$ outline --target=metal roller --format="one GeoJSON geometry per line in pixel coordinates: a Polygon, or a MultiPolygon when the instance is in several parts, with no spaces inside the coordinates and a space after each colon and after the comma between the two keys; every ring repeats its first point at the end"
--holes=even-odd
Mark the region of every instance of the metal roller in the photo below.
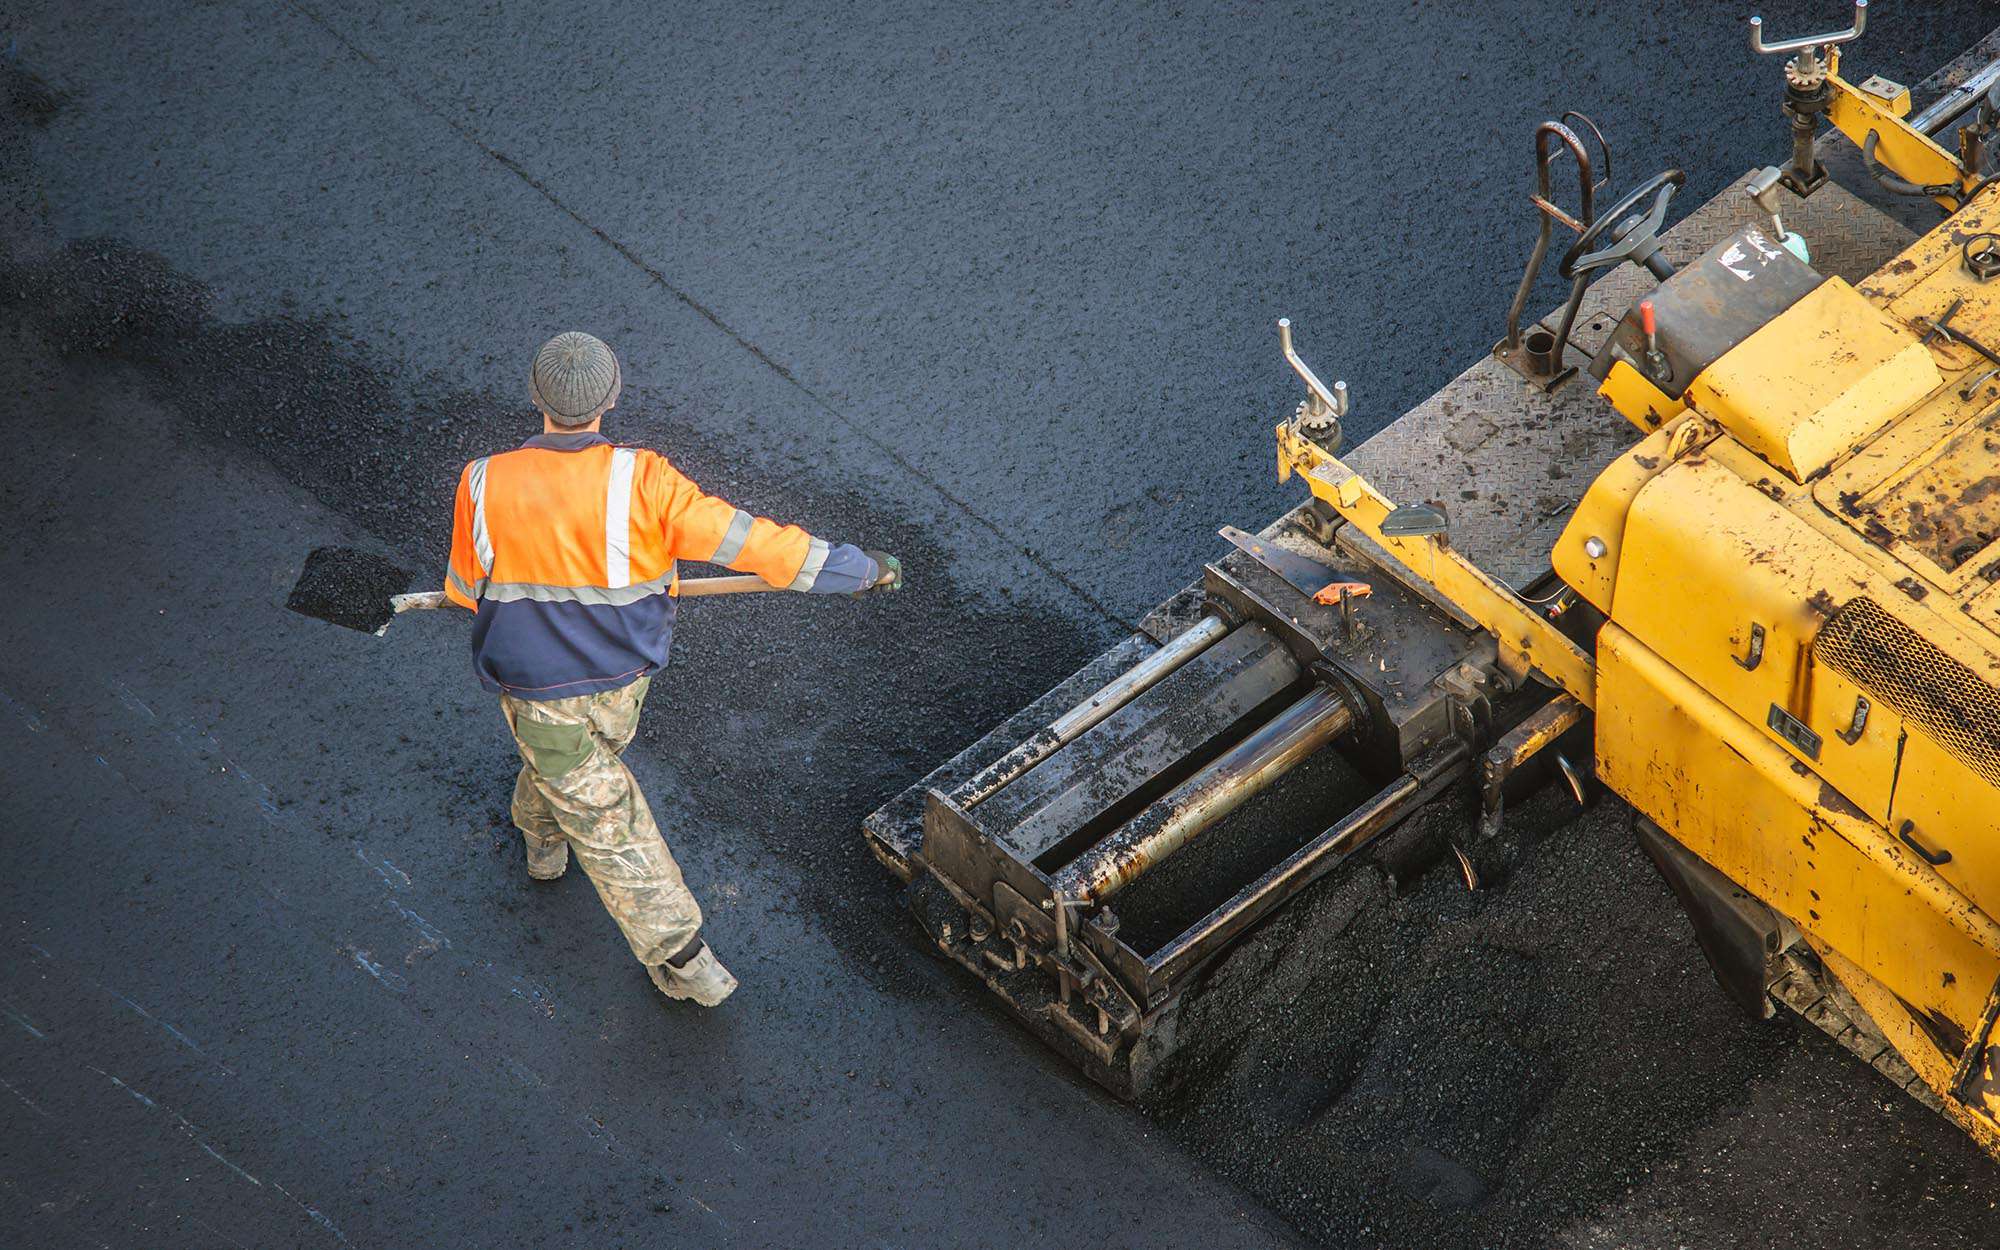
{"type": "Polygon", "coordinates": [[[1130,821],[1057,874],[1053,883],[1059,899],[1097,902],[1108,898],[1349,729],[1353,715],[1344,700],[1331,689],[1320,688],[1305,696],[1130,821]]]}
{"type": "Polygon", "coordinates": [[[1230,632],[1229,625],[1218,616],[1208,615],[1139,663],[980,772],[954,791],[953,799],[967,810],[988,798],[1149,689],[1230,632]]]}

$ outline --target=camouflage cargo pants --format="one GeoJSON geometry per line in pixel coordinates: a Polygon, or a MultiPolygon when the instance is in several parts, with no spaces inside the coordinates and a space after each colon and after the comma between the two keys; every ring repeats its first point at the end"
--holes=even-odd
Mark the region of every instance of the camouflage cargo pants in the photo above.
{"type": "Polygon", "coordinates": [[[501,695],[501,706],[524,761],[515,788],[511,816],[530,844],[546,849],[566,840],[638,959],[646,965],[659,965],[678,952],[697,934],[703,918],[633,776],[620,757],[634,735],[650,678],[616,690],[555,700],[531,701],[501,695]]]}

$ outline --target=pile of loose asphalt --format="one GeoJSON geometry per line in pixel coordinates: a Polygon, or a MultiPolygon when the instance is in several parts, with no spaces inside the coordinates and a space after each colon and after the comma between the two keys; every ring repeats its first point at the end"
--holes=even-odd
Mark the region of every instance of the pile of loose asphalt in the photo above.
{"type": "MultiPolygon", "coordinates": [[[[1450,870],[1433,871],[1400,896],[1375,872],[1357,873],[1317,889],[1230,955],[1184,1010],[1177,1085],[1154,1111],[1167,1125],[1313,1235],[1335,1245],[1877,1245],[1892,1230],[1909,1245],[1977,1245],[1995,1220],[1990,1163],[1940,1119],[1912,1106],[1810,1026],[1789,1017],[1753,1023],[1722,997],[1691,941],[1685,917],[1630,836],[1630,812],[1614,800],[1578,814],[1568,795],[1547,789],[1511,816],[1539,842],[1504,888],[1471,895],[1450,870]],[[1667,1212],[1648,1209],[1662,1182],[1685,1187],[1667,1212]],[[1850,1189],[1855,1171],[1868,1178],[1858,1210],[1850,1189]]],[[[1430,818],[1451,823],[1467,815],[1446,805],[1430,818]]]]}
{"type": "MultiPolygon", "coordinates": [[[[1445,871],[1399,895],[1369,871],[1341,877],[1288,909],[1227,958],[1188,1008],[1173,1089],[1148,1111],[1190,1149],[1266,1201],[1312,1239],[1340,1245],[1992,1244],[1993,1167],[1942,1121],[1901,1100],[1813,1030],[1790,1020],[1747,1022],[1716,991],[1670,895],[1632,844],[1625,809],[1610,801],[1581,814],[1547,792],[1513,814],[1538,844],[1505,889],[1473,896],[1445,871]]],[[[882,960],[914,939],[893,890],[859,848],[858,817],[1096,652],[1116,629],[984,604],[969,619],[947,575],[914,577],[899,630],[846,635],[832,663],[809,606],[747,601],[733,607],[757,652],[725,654],[719,635],[690,629],[676,645],[676,697],[689,703],[797,709],[796,722],[839,723],[842,732],[788,742],[781,715],[759,717],[756,731],[690,745],[655,717],[645,735],[698,771],[703,800],[815,883],[805,900],[832,920],[851,971],[920,992],[926,979],[957,974],[882,960]],[[842,719],[838,710],[863,702],[907,710],[896,718],[842,719]],[[846,813],[842,828],[802,827],[800,810],[846,813]]],[[[200,281],[116,239],[82,239],[0,259],[0,321],[29,330],[73,370],[132,369],[193,437],[246,448],[415,564],[444,551],[452,466],[490,449],[494,413],[526,412],[515,395],[453,388],[406,372],[305,313],[225,320],[200,281]]],[[[810,480],[709,457],[662,391],[628,385],[624,420],[714,488],[899,552],[912,570],[950,567],[924,526],[864,498],[816,490],[810,480]]],[[[503,802],[512,759],[497,740],[489,755],[459,762],[450,781],[492,828],[494,856],[513,854],[503,802]]],[[[24,132],[60,114],[61,92],[9,68],[0,172],[25,177],[24,132]]]]}

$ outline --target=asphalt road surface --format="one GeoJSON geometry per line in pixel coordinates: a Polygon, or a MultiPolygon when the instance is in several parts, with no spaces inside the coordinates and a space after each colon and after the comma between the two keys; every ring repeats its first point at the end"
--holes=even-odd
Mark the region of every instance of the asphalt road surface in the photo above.
{"type": "MultiPolygon", "coordinates": [[[[1296,398],[1271,323],[1289,313],[1310,358],[1355,386],[1358,436],[1394,417],[1491,345],[1529,239],[1527,136],[1543,115],[1581,107],[1613,137],[1619,183],[1681,163],[1692,202],[1783,151],[1776,66],[1750,56],[1735,5],[954,6],[814,5],[213,3],[179,6],[31,0],[0,14],[0,404],[12,446],[0,463],[0,746],[7,873],[0,880],[0,1245],[689,1245],[1288,1244],[1253,1170],[1222,1177],[1052,1061],[922,947],[857,835],[861,816],[1098,650],[1212,553],[1217,523],[1259,525],[1292,501],[1270,478],[1269,420],[1296,398]],[[564,327],[594,330],[622,352],[628,385],[611,425],[742,504],[904,556],[911,588],[865,602],[770,599],[692,603],[633,759],[744,990],[717,1013],[662,1004],[582,881],[529,884],[504,810],[514,761],[495,708],[470,680],[460,619],[406,619],[378,639],[286,612],[285,595],[310,549],[359,546],[436,579],[457,466],[532,431],[523,378],[534,345],[564,327]]],[[[1688,1150],[1572,1231],[1595,1245],[1666,1224],[1712,1245],[1785,1240],[1756,1213],[1789,1184],[1740,1117],[1690,1135],[1688,1150]],[[1730,1203],[1712,1202],[1711,1163],[1742,1175],[1730,1203]]],[[[1988,5],[1879,5],[1855,63],[1912,82],[1985,33],[1988,5]]],[[[1860,1174],[1829,1190],[1901,1244],[1979,1244],[1993,1229],[1935,1228],[1907,1179],[1877,1202],[1860,1174]]],[[[1766,5],[1774,35],[1839,24],[1834,4],[1766,5]]],[[[1794,1059],[1745,1101],[1784,1105],[1794,1059]]],[[[1838,1164],[1845,1142],[1788,1154],[1838,1164]]]]}

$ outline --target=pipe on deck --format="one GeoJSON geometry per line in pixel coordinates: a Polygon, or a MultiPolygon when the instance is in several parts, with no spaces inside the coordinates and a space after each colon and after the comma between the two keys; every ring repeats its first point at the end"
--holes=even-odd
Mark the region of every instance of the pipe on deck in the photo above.
{"type": "Polygon", "coordinates": [[[1099,902],[1110,897],[1350,728],[1353,713],[1337,693],[1322,687],[1304,697],[1114,832],[1056,875],[1052,883],[1058,899],[1099,902]]]}
{"type": "Polygon", "coordinates": [[[970,809],[1029,771],[1062,747],[1103,721],[1226,635],[1231,627],[1218,616],[1208,615],[1047,726],[957,788],[951,795],[961,808],[970,809]]]}

